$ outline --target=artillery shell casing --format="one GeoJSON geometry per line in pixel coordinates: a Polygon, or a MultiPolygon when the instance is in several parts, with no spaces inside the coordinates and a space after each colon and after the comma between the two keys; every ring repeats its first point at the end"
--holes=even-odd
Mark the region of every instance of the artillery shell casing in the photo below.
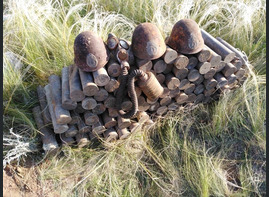
{"type": "Polygon", "coordinates": [[[172,71],[175,76],[176,77],[180,80],[181,80],[185,79],[188,75],[189,70],[186,68],[179,69],[175,67],[173,67],[172,71]]]}
{"type": "Polygon", "coordinates": [[[101,120],[93,125],[92,126],[92,133],[95,134],[99,135],[104,133],[106,129],[105,126],[104,126],[102,121],[101,118],[98,120],[101,120]]]}
{"type": "Polygon", "coordinates": [[[185,103],[188,98],[188,95],[183,92],[182,92],[177,96],[176,95],[175,99],[178,104],[182,104],[185,103]]]}
{"type": "Polygon", "coordinates": [[[109,84],[110,78],[105,68],[101,67],[103,68],[98,69],[98,70],[93,72],[93,75],[95,84],[97,84],[99,86],[105,86],[108,82],[109,84]]]}
{"type": "Polygon", "coordinates": [[[49,110],[51,117],[54,130],[54,133],[63,133],[68,130],[68,128],[67,124],[61,124],[61,125],[56,122],[56,118],[54,110],[53,110],[51,90],[50,88],[50,84],[49,84],[47,85],[46,85],[44,89],[45,89],[45,92],[48,104],[49,110]]]}
{"type": "Polygon", "coordinates": [[[63,134],[67,137],[73,137],[78,133],[78,129],[76,125],[69,125],[69,129],[63,134]]]}
{"type": "Polygon", "coordinates": [[[127,128],[122,128],[124,129],[118,128],[117,127],[117,132],[120,140],[121,139],[126,139],[130,134],[130,133],[127,128]]]}
{"type": "Polygon", "coordinates": [[[70,96],[71,100],[78,102],[82,101],[85,97],[85,96],[82,90],[82,87],[79,74],[79,70],[77,66],[72,65],[70,66],[69,67],[69,78],[70,96]]]}
{"type": "Polygon", "coordinates": [[[194,100],[194,104],[197,104],[203,102],[203,101],[205,98],[204,94],[200,93],[202,94],[198,94],[195,101],[194,100]]]}
{"type": "Polygon", "coordinates": [[[204,91],[205,87],[203,84],[198,84],[200,85],[197,85],[194,91],[195,94],[198,95],[202,93],[204,91]]]}
{"type": "Polygon", "coordinates": [[[137,65],[140,71],[141,70],[145,72],[147,72],[151,70],[153,66],[153,64],[151,60],[141,60],[137,58],[136,61],[137,65]]]}
{"type": "Polygon", "coordinates": [[[188,95],[192,93],[194,92],[192,91],[194,91],[196,86],[194,85],[196,84],[190,83],[188,87],[185,89],[184,88],[184,93],[188,95]]]}
{"type": "Polygon", "coordinates": [[[113,127],[117,125],[117,121],[112,117],[109,116],[108,111],[106,111],[102,114],[102,118],[104,123],[105,128],[106,128],[108,129],[113,127]]]}
{"type": "Polygon", "coordinates": [[[100,88],[98,92],[95,94],[94,99],[99,102],[102,101],[104,101],[107,97],[108,99],[108,95],[109,95],[107,91],[103,88],[100,88]]]}
{"type": "Polygon", "coordinates": [[[63,108],[62,105],[62,96],[61,91],[62,93],[61,84],[61,80],[59,76],[55,75],[51,75],[49,78],[49,81],[51,92],[52,103],[56,119],[56,122],[59,124],[65,124],[69,123],[72,119],[69,111],[63,108]]]}
{"type": "Polygon", "coordinates": [[[191,69],[188,74],[188,76],[187,76],[189,81],[192,82],[193,82],[199,79],[200,75],[199,71],[196,69],[191,69]]]}
{"type": "Polygon", "coordinates": [[[216,74],[216,70],[213,68],[212,68],[204,75],[204,79],[209,79],[214,78],[212,77],[216,74]]]}
{"type": "Polygon", "coordinates": [[[207,49],[211,54],[208,60],[208,62],[212,65],[210,66],[214,68],[216,67],[220,64],[221,60],[221,56],[219,55],[209,47],[205,45],[205,49],[207,49]]]}
{"type": "Polygon", "coordinates": [[[91,110],[95,108],[97,104],[96,100],[94,98],[90,97],[86,97],[82,102],[82,104],[81,104],[83,108],[83,109],[87,110],[91,110]]]}
{"type": "Polygon", "coordinates": [[[156,73],[161,73],[166,70],[167,65],[164,61],[160,59],[161,60],[159,60],[154,64],[153,69],[156,73]]]}
{"type": "Polygon", "coordinates": [[[42,133],[41,138],[43,146],[42,147],[45,152],[58,148],[58,144],[56,140],[55,135],[50,129],[45,126],[40,113],[41,109],[40,106],[37,106],[32,109],[34,117],[38,130],[42,133]]]}
{"type": "Polygon", "coordinates": [[[76,137],[76,141],[77,143],[79,148],[81,148],[89,145],[90,143],[90,141],[87,134],[85,133],[78,133],[77,135],[76,133],[75,139],[76,137]]]}
{"type": "Polygon", "coordinates": [[[180,84],[180,80],[171,73],[170,73],[166,75],[165,80],[165,84],[168,86],[166,87],[170,90],[173,90],[177,88],[177,86],[178,88],[180,84]]]}
{"type": "Polygon", "coordinates": [[[51,116],[49,110],[49,109],[46,98],[44,87],[43,87],[39,85],[37,88],[38,99],[40,104],[40,107],[41,111],[40,111],[42,115],[45,126],[46,125],[50,124],[52,122],[51,120],[51,116]]]}
{"type": "Polygon", "coordinates": [[[173,49],[167,46],[166,51],[163,56],[164,62],[167,64],[172,64],[174,61],[178,56],[177,50],[176,52],[174,49],[173,49]]]}
{"type": "Polygon", "coordinates": [[[248,60],[247,61],[247,56],[246,56],[238,50],[227,42],[219,37],[217,37],[215,38],[229,49],[235,53],[237,57],[239,57],[243,65],[246,65],[248,60]]]}
{"type": "Polygon", "coordinates": [[[93,78],[92,73],[88,72],[85,72],[80,69],[79,68],[79,73],[82,86],[83,93],[87,96],[93,96],[98,92],[99,88],[97,85],[97,84],[94,83],[94,79],[93,78]]]}
{"type": "Polygon", "coordinates": [[[91,112],[91,111],[88,111],[84,112],[84,117],[86,125],[93,125],[97,123],[98,121],[99,123],[99,117],[98,115],[91,112]]]}
{"type": "Polygon", "coordinates": [[[236,72],[237,69],[236,68],[232,63],[226,63],[225,67],[223,68],[221,72],[222,72],[225,77],[228,77],[236,72]]]}
{"type": "Polygon", "coordinates": [[[105,89],[106,91],[112,93],[110,92],[114,92],[117,88],[118,89],[120,84],[116,79],[111,77],[109,82],[107,82],[109,83],[105,85],[105,89]]]}
{"type": "Polygon", "coordinates": [[[188,68],[189,70],[192,69],[196,67],[198,63],[198,59],[194,56],[190,56],[189,58],[189,62],[187,66],[187,70],[188,68]]]}
{"type": "Polygon", "coordinates": [[[119,63],[115,61],[111,61],[108,63],[107,70],[107,71],[110,77],[116,77],[120,76],[121,72],[121,67],[119,63]]]}
{"type": "Polygon", "coordinates": [[[69,80],[69,67],[64,67],[62,70],[62,107],[67,110],[72,110],[76,108],[77,107],[77,103],[76,101],[72,101],[70,97],[70,93],[69,80]]]}
{"type": "Polygon", "coordinates": [[[225,87],[224,86],[228,84],[228,81],[227,80],[222,73],[218,72],[220,73],[215,73],[217,74],[213,77],[217,80],[217,83],[218,81],[217,88],[225,87]]]}
{"type": "Polygon", "coordinates": [[[186,56],[182,54],[178,54],[178,57],[175,59],[173,65],[174,63],[174,65],[177,69],[181,69],[186,68],[189,62],[189,58],[186,56]]]}
{"type": "Polygon", "coordinates": [[[209,61],[209,59],[212,55],[208,48],[204,47],[198,54],[197,52],[197,57],[200,62],[206,62],[208,59],[209,61]]]}
{"type": "Polygon", "coordinates": [[[235,53],[229,49],[224,45],[207,32],[205,30],[201,29],[202,36],[206,45],[208,46],[218,54],[222,57],[223,61],[226,61],[224,62],[228,63],[234,59],[235,55],[235,53]]]}
{"type": "Polygon", "coordinates": [[[154,100],[160,96],[163,92],[163,88],[158,81],[154,75],[150,72],[148,72],[148,80],[144,82],[140,81],[139,81],[138,85],[139,87],[142,91],[150,100],[154,100]]]}
{"type": "Polygon", "coordinates": [[[113,142],[117,140],[119,136],[115,129],[115,128],[112,127],[112,128],[107,129],[104,133],[104,137],[106,142],[113,142]]]}
{"type": "Polygon", "coordinates": [[[129,127],[131,124],[131,120],[130,119],[126,119],[119,116],[117,117],[118,127],[119,129],[123,129],[129,127]]]}
{"type": "Polygon", "coordinates": [[[66,137],[65,134],[61,134],[59,135],[62,143],[62,146],[71,145],[75,143],[76,142],[74,138],[72,137],[66,137]]]}

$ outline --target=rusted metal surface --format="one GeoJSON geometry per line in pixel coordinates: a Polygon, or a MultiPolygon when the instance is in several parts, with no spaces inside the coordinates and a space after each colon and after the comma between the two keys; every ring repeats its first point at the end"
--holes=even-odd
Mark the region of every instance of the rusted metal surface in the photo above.
{"type": "Polygon", "coordinates": [[[222,57],[222,59],[225,63],[229,63],[230,62],[234,59],[235,55],[235,53],[228,48],[211,35],[207,32],[205,30],[201,30],[202,36],[204,40],[205,44],[222,57]]]}
{"type": "Polygon", "coordinates": [[[141,79],[138,81],[138,85],[146,96],[151,100],[154,100],[158,98],[163,92],[163,88],[160,84],[156,78],[151,72],[147,72],[147,79],[145,80],[141,79]]]}
{"type": "Polygon", "coordinates": [[[246,65],[248,61],[248,60],[247,56],[242,53],[242,52],[238,50],[227,42],[219,37],[217,37],[215,38],[229,49],[235,53],[237,57],[239,57],[241,61],[243,64],[244,65],[246,65]]]}
{"type": "Polygon", "coordinates": [[[132,40],[132,48],[134,55],[140,59],[144,59],[151,60],[156,59],[160,57],[164,54],[166,50],[166,46],[163,38],[158,28],[154,24],[150,23],[143,23],[138,25],[135,29],[133,33],[132,40]]]}
{"type": "Polygon", "coordinates": [[[199,52],[203,49],[204,45],[204,41],[201,34],[201,31],[198,25],[194,20],[188,19],[182,19],[175,24],[173,28],[170,36],[166,44],[175,50],[179,53],[188,54],[194,54],[199,52]]]}
{"type": "MultiPolygon", "coordinates": [[[[52,121],[54,133],[62,135],[62,141],[73,142],[72,138],[75,137],[79,147],[86,146],[90,141],[95,141],[103,137],[108,142],[113,142],[119,138],[123,139],[129,136],[130,132],[133,132],[134,124],[139,125],[144,129],[148,129],[155,119],[177,110],[181,105],[192,106],[198,103],[207,103],[217,98],[226,91],[240,86],[247,77],[251,65],[243,65],[239,57],[233,57],[233,54],[223,52],[222,56],[216,53],[215,49],[208,47],[205,40],[201,51],[195,54],[187,54],[179,53],[168,46],[163,47],[163,54],[156,59],[150,59],[161,47],[157,46],[162,40],[158,30],[154,25],[143,23],[133,37],[140,41],[137,45],[139,55],[144,55],[145,59],[133,55],[133,44],[126,40],[118,38],[112,34],[108,35],[107,45],[103,48],[109,51],[109,61],[106,65],[91,73],[84,71],[77,66],[73,65],[63,68],[62,80],[54,75],[49,77],[50,84],[44,88],[43,98],[39,99],[44,110],[47,108],[49,117],[52,121]],[[57,121],[58,114],[64,114],[58,109],[61,101],[62,108],[68,98],[68,89],[70,93],[70,99],[78,105],[74,108],[65,110],[70,110],[71,121],[67,123],[63,120],[57,121]],[[66,99],[59,99],[63,93],[67,95],[66,99]],[[60,80],[63,84],[60,89],[60,80]],[[149,26],[145,28],[145,24],[149,26]]],[[[84,62],[88,68],[98,66],[99,60],[92,52],[100,49],[100,45],[91,47],[93,35],[84,37],[85,50],[78,52],[85,55],[84,62]]],[[[193,35],[189,40],[185,38],[186,47],[194,47],[193,35]]],[[[35,113],[42,111],[42,106],[35,108],[35,113]]],[[[185,25],[182,29],[186,32],[188,28],[185,25]]],[[[39,113],[37,124],[42,118],[39,113]]],[[[37,94],[42,98],[42,92],[37,94]]],[[[61,120],[66,116],[60,116],[61,120]]]]}
{"type": "Polygon", "coordinates": [[[87,31],[80,33],[76,38],[74,42],[74,53],[75,57],[74,59],[75,65],[82,69],[82,70],[86,72],[90,72],[95,71],[103,67],[108,62],[109,58],[109,53],[107,48],[103,41],[99,36],[94,33],[90,31],[87,31]]]}
{"type": "Polygon", "coordinates": [[[108,35],[107,43],[107,47],[111,50],[113,50],[117,48],[119,41],[118,39],[114,34],[110,33],[108,35]]]}
{"type": "Polygon", "coordinates": [[[130,46],[127,41],[123,39],[119,39],[119,42],[120,48],[124,48],[122,49],[128,50],[130,46]]]}
{"type": "Polygon", "coordinates": [[[128,61],[128,56],[129,58],[128,52],[124,49],[120,49],[117,54],[117,59],[118,57],[119,61],[128,61]]]}

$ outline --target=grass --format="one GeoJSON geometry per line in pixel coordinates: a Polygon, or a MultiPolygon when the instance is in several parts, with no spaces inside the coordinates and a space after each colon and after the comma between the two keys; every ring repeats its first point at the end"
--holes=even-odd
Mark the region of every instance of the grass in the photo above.
{"type": "MultiPolygon", "coordinates": [[[[136,25],[141,22],[152,22],[159,27],[164,37],[169,35],[174,23],[183,18],[192,18],[202,27],[214,35],[221,37],[246,53],[254,69],[242,87],[226,94],[217,102],[210,105],[199,105],[191,110],[187,108],[180,109],[177,114],[160,120],[152,129],[139,131],[126,140],[118,142],[112,145],[101,142],[82,149],[65,147],[55,156],[44,160],[36,166],[40,188],[45,196],[52,193],[61,196],[265,196],[265,147],[266,143],[265,122],[265,75],[266,69],[265,50],[265,8],[266,2],[261,0],[249,1],[236,0],[232,1],[177,1],[167,0],[163,1],[151,0],[126,1],[116,0],[111,1],[95,0],[90,1],[64,0],[60,1],[40,0],[29,1],[21,0],[5,0],[4,5],[4,15],[8,16],[4,23],[4,65],[3,74],[4,136],[8,136],[10,129],[29,140],[29,143],[41,147],[37,141],[38,135],[31,112],[32,107],[38,103],[35,89],[38,84],[44,85],[48,83],[48,76],[55,73],[60,74],[61,68],[73,62],[73,40],[79,32],[89,29],[97,33],[105,40],[108,33],[113,32],[118,36],[129,40],[136,25]],[[21,60],[21,64],[16,59],[21,60]]],[[[40,154],[26,153],[38,162],[40,154]]],[[[3,146],[6,151],[10,150],[8,146],[3,146]]]]}

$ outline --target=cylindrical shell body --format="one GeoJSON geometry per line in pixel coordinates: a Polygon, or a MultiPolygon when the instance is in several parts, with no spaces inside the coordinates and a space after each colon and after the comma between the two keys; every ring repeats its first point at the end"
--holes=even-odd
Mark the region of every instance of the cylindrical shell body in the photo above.
{"type": "Polygon", "coordinates": [[[164,54],[166,50],[166,46],[163,38],[157,26],[151,23],[140,23],[135,29],[133,33],[132,40],[132,50],[134,55],[140,59],[144,59],[151,60],[159,58],[164,54]]]}

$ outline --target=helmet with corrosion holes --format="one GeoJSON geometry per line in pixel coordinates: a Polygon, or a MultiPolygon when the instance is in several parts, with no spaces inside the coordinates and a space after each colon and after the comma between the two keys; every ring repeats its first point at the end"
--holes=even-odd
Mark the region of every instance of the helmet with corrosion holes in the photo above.
{"type": "Polygon", "coordinates": [[[175,50],[179,53],[186,54],[194,54],[200,52],[204,46],[204,41],[202,36],[201,31],[198,25],[194,20],[190,19],[183,19],[179,21],[173,26],[173,28],[171,34],[166,44],[175,50]]]}
{"type": "Polygon", "coordinates": [[[105,66],[109,59],[109,53],[104,42],[103,41],[99,36],[94,33],[90,31],[86,31],[81,33],[75,38],[74,45],[74,53],[75,57],[74,59],[75,65],[79,67],[81,69],[86,72],[92,72],[97,70],[105,66]]]}
{"type": "Polygon", "coordinates": [[[151,60],[156,59],[160,57],[164,54],[166,50],[166,46],[163,38],[157,26],[151,23],[142,23],[137,26],[134,31],[132,37],[132,47],[133,53],[137,58],[151,60]]]}

